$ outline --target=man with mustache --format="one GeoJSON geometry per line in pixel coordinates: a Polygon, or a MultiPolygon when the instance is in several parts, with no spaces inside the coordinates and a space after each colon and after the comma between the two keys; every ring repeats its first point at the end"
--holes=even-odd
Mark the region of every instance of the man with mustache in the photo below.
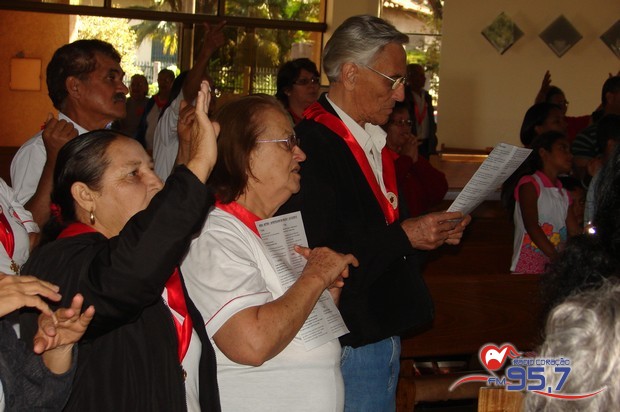
{"type": "Polygon", "coordinates": [[[23,144],[14,157],[11,166],[11,180],[18,201],[26,206],[31,212],[37,224],[42,225],[48,220],[53,172],[57,151],[69,140],[85,132],[108,127],[110,123],[126,116],[126,96],[128,89],[123,82],[124,72],[120,65],[121,57],[112,45],[100,40],[91,39],[74,41],[61,47],[56,51],[47,67],[47,84],[49,96],[54,106],[59,111],[58,120],[50,115],[43,130],[23,144]]]}

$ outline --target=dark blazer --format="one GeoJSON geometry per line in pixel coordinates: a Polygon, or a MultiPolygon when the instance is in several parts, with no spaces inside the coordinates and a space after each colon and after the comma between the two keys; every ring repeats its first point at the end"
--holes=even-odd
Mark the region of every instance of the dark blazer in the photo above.
{"type": "MultiPolygon", "coordinates": [[[[400,334],[432,317],[432,303],[419,273],[419,264],[422,252],[413,249],[399,223],[387,224],[381,208],[354,157],[343,139],[323,125],[311,120],[305,119],[294,128],[300,140],[300,147],[308,156],[301,166],[301,190],[279,209],[278,214],[301,210],[310,247],[327,246],[339,252],[355,254],[360,263],[359,268],[352,268],[340,298],[340,310],[350,333],[341,338],[341,344],[357,347],[400,334]]],[[[323,94],[318,101],[328,112],[335,113],[323,94]]]]}
{"type": "MultiPolygon", "coordinates": [[[[172,314],[161,297],[165,283],[186,252],[193,236],[200,228],[213,200],[202,183],[185,167],[179,167],[170,177],[165,186],[152,200],[147,209],[132,217],[117,237],[107,239],[98,233],[90,233],[59,239],[35,249],[23,270],[59,285],[63,296],[60,306],[68,306],[72,297],[78,292],[84,295],[86,305],[95,305],[96,314],[79,345],[78,367],[71,394],[65,410],[70,411],[181,411],[187,410],[183,371],[178,359],[178,343],[172,314]]],[[[200,399],[202,410],[209,411],[220,411],[214,353],[204,329],[204,324],[186,293],[187,305],[202,343],[202,358],[200,362],[200,399]]],[[[23,337],[29,342],[36,329],[36,317],[23,314],[21,320],[23,337]]]]}

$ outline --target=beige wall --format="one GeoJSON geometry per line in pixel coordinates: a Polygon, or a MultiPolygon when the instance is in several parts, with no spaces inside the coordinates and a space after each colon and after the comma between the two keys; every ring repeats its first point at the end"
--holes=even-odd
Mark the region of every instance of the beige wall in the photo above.
{"type": "Polygon", "coordinates": [[[0,10],[0,99],[2,106],[0,113],[0,146],[19,146],[38,131],[45,120],[49,112],[56,113],[47,94],[47,88],[45,84],[45,70],[54,51],[60,46],[68,42],[74,25],[71,21],[71,17],[63,15],[19,12],[0,10]],[[40,91],[11,91],[9,87],[10,79],[10,59],[20,52],[24,52],[24,57],[31,58],[38,58],[42,60],[41,86],[40,91]]]}
{"type": "Polygon", "coordinates": [[[620,17],[620,0],[543,0],[445,0],[440,74],[441,80],[439,94],[438,134],[440,142],[448,146],[478,148],[492,146],[501,141],[518,144],[518,135],[523,115],[533,101],[545,71],[551,70],[553,83],[563,89],[570,103],[568,114],[574,116],[588,114],[599,104],[601,87],[610,72],[617,73],[620,68],[620,61],[598,38],[620,17]],[[559,59],[537,35],[561,14],[564,15],[583,36],[582,40],[559,59]],[[495,51],[480,32],[502,11],[512,18],[524,33],[523,37],[502,55],[495,51]]]}
{"type": "Polygon", "coordinates": [[[368,14],[378,16],[380,15],[381,1],[379,0],[358,0],[352,1],[350,0],[328,1],[326,15],[327,30],[325,34],[323,42],[325,44],[335,30],[343,21],[352,16],[362,14],[368,14]]]}

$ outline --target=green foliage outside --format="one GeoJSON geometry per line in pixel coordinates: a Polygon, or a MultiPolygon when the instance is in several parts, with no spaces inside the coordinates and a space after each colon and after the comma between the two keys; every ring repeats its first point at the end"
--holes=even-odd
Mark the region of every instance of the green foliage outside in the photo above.
{"type": "Polygon", "coordinates": [[[137,48],[135,31],[128,24],[129,20],[95,16],[79,16],[77,39],[99,39],[110,43],[114,46],[121,56],[121,66],[125,72],[128,80],[133,74],[143,74],[141,69],[135,65],[135,57],[137,48]]]}
{"type": "Polygon", "coordinates": [[[420,49],[407,50],[407,64],[416,63],[422,65],[425,69],[426,74],[429,84],[429,92],[432,96],[436,106],[437,100],[439,84],[439,63],[441,47],[442,3],[438,0],[433,0],[433,15],[427,16],[421,14],[417,17],[422,19],[432,34],[426,35],[425,46],[420,49]]]}

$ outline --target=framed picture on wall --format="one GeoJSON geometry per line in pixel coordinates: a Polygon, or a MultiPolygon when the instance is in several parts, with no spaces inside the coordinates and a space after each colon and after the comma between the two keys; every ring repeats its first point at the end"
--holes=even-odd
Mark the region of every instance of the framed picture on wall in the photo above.
{"type": "Polygon", "coordinates": [[[558,57],[562,57],[566,52],[582,39],[582,36],[566,18],[561,14],[557,19],[552,22],[539,36],[558,57]]]}
{"type": "Polygon", "coordinates": [[[601,39],[619,59],[620,57],[620,20],[619,20],[609,28],[604,34],[600,36],[601,39]]]}
{"type": "Polygon", "coordinates": [[[483,29],[481,33],[497,51],[501,54],[505,53],[514,43],[522,37],[524,33],[520,29],[503,11],[494,20],[490,25],[483,29]]]}

